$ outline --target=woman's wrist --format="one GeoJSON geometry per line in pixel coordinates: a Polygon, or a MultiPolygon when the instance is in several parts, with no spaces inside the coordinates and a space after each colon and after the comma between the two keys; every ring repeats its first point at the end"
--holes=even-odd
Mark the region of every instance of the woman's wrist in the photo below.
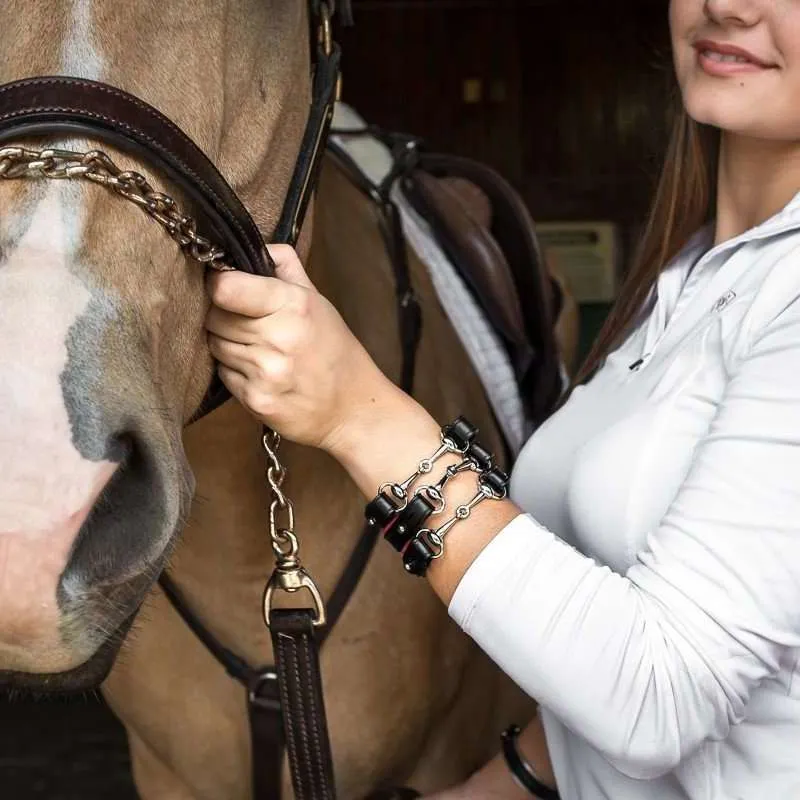
{"type": "Polygon", "coordinates": [[[421,457],[438,444],[440,426],[422,406],[380,374],[370,382],[368,391],[363,391],[361,401],[352,404],[346,417],[331,433],[322,447],[345,468],[366,497],[372,497],[380,484],[395,480],[414,471],[421,457]]]}
{"type": "MultiPolygon", "coordinates": [[[[367,499],[374,498],[380,486],[403,480],[416,471],[422,459],[431,455],[441,444],[442,427],[423,407],[385,378],[373,384],[370,392],[362,391],[363,400],[352,404],[344,422],[325,440],[324,449],[341,463],[367,499]]],[[[508,499],[481,504],[472,509],[468,519],[458,523],[448,536],[442,557],[436,559],[426,573],[433,588],[445,604],[449,603],[463,575],[481,551],[520,511],[508,499]]],[[[448,508],[455,509],[474,500],[476,493],[476,478],[474,472],[462,472],[448,482],[446,496],[448,508]]],[[[436,462],[434,483],[449,466],[460,463],[462,455],[449,453],[436,462]]]]}
{"type": "MultiPolygon", "coordinates": [[[[467,785],[475,797],[497,798],[501,797],[505,800],[530,800],[531,794],[513,776],[501,752],[470,778],[467,785]]],[[[521,756],[533,769],[543,784],[548,787],[554,789],[556,785],[541,719],[537,715],[519,735],[517,742],[517,747],[521,756]]]]}

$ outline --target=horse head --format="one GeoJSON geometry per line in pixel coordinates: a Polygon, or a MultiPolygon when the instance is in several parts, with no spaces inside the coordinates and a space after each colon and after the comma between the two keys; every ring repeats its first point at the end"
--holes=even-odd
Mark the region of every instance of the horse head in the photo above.
{"type": "MultiPolygon", "coordinates": [[[[193,495],[193,479],[182,443],[182,431],[202,401],[214,374],[203,325],[207,307],[203,267],[185,255],[163,229],[128,200],[89,180],[0,181],[0,561],[0,681],[46,689],[73,689],[97,683],[105,674],[148,589],[164,565],[193,495]]],[[[0,29],[0,83],[38,75],[66,75],[102,81],[143,98],[187,132],[241,194],[262,231],[274,230],[293,173],[308,113],[310,93],[309,22],[303,0],[149,0],[122,4],[113,0],[54,0],[46,5],[9,0],[0,29]]],[[[88,136],[78,139],[34,136],[15,143],[33,151],[55,147],[83,153],[102,148],[121,169],[139,171],[191,216],[192,198],[131,154],[88,136]]]]}

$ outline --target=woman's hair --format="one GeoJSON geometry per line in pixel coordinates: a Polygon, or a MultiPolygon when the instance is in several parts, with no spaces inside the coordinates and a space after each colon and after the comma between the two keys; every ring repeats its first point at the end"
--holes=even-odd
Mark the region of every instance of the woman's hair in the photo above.
{"type": "Polygon", "coordinates": [[[677,102],[669,146],[647,222],[630,270],[622,285],[618,297],[589,353],[573,380],[573,388],[591,376],[607,355],[621,343],[629,331],[659,275],[695,232],[711,219],[714,207],[719,149],[719,130],[696,123],[677,102]]]}

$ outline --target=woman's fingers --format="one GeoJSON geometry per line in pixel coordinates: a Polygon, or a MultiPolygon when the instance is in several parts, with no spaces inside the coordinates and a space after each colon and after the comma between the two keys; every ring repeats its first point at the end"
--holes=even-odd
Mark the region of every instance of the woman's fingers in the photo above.
{"type": "Polygon", "coordinates": [[[209,350],[215,359],[226,367],[246,376],[253,372],[253,348],[249,345],[232,341],[226,338],[211,334],[208,336],[209,350]]]}
{"type": "Polygon", "coordinates": [[[301,286],[307,289],[313,289],[313,286],[295,250],[287,244],[267,245],[267,249],[275,264],[277,277],[289,283],[301,286]]]}
{"type": "Polygon", "coordinates": [[[228,311],[248,317],[255,318],[266,316],[278,310],[300,294],[315,290],[294,250],[289,245],[271,245],[267,247],[275,263],[276,274],[275,278],[260,276],[238,271],[210,272],[207,281],[209,294],[213,304],[228,311]]]}
{"type": "Polygon", "coordinates": [[[266,405],[269,400],[285,393],[291,389],[293,376],[289,360],[280,353],[262,346],[251,346],[238,344],[212,335],[208,337],[210,351],[219,362],[218,370],[220,377],[234,396],[253,412],[259,414],[268,413],[266,405]]]}
{"type": "Polygon", "coordinates": [[[212,303],[206,319],[206,329],[218,336],[243,344],[253,344],[261,342],[267,334],[264,324],[279,315],[286,320],[302,320],[307,316],[316,296],[316,291],[278,279],[233,272],[227,272],[211,276],[209,280],[209,291],[212,303]]]}
{"type": "Polygon", "coordinates": [[[219,377],[230,392],[232,396],[241,401],[242,396],[250,384],[248,378],[243,374],[223,364],[219,364],[217,368],[219,377]]]}
{"type": "Polygon", "coordinates": [[[263,318],[255,319],[240,316],[218,309],[212,308],[207,315],[206,327],[210,334],[233,343],[244,346],[266,346],[287,354],[295,353],[304,345],[311,334],[311,324],[304,313],[293,309],[289,312],[279,312],[263,318]]]}
{"type": "Polygon", "coordinates": [[[301,290],[277,278],[270,278],[237,271],[213,272],[208,276],[207,285],[210,298],[214,306],[240,316],[251,318],[260,318],[274,313],[286,304],[291,294],[301,290]]]}
{"type": "Polygon", "coordinates": [[[209,350],[218,362],[250,378],[283,390],[289,377],[289,364],[286,356],[265,343],[257,345],[246,345],[213,335],[209,335],[209,350]]]}
{"type": "Polygon", "coordinates": [[[276,264],[276,277],[265,277],[237,271],[211,272],[207,280],[208,290],[213,307],[245,318],[258,319],[269,316],[286,307],[302,309],[308,305],[308,296],[316,292],[294,250],[287,245],[269,245],[268,249],[276,264]]]}
{"type": "Polygon", "coordinates": [[[213,304],[207,315],[205,325],[210,334],[243,345],[258,344],[261,340],[260,329],[263,318],[259,317],[253,318],[227,311],[213,304]]]}

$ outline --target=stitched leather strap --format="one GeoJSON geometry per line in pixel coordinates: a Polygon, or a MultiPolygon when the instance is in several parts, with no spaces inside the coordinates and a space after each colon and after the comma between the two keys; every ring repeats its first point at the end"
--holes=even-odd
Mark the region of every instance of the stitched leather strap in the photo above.
{"type": "Polygon", "coordinates": [[[281,800],[283,758],[285,750],[285,742],[281,704],[281,696],[277,671],[270,666],[254,677],[248,692],[248,709],[250,726],[252,753],[252,788],[254,800],[281,800]]]}
{"type": "MultiPolygon", "coordinates": [[[[0,143],[33,135],[80,135],[109,143],[158,171],[180,188],[190,200],[193,212],[202,224],[204,234],[224,247],[232,266],[252,274],[271,275],[274,267],[255,222],[225,179],[203,152],[184,132],[163,114],[140,99],[112,86],[88,80],[56,76],[26,79],[0,86],[0,143]]],[[[193,420],[199,419],[224,403],[231,396],[217,374],[193,420]]]]}
{"type": "Polygon", "coordinates": [[[230,255],[234,266],[247,272],[265,275],[271,274],[273,265],[264,247],[260,233],[251,216],[215,166],[192,140],[168,118],[143,101],[112,86],[84,79],[50,76],[22,80],[0,86],[0,143],[25,136],[58,134],[87,136],[105,141],[138,158],[150,167],[155,166],[186,193],[199,215],[210,228],[209,237],[219,240],[230,255]]]}
{"type": "Polygon", "coordinates": [[[296,800],[335,800],[333,764],[324,705],[318,650],[314,641],[313,612],[309,609],[273,609],[270,615],[270,626],[276,661],[281,705],[283,712],[285,738],[296,800]]]}

